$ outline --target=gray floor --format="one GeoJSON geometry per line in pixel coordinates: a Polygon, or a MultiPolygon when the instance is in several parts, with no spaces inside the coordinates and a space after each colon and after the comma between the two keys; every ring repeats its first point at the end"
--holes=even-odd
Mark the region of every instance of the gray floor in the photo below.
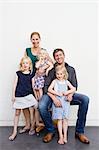
{"type": "Polygon", "coordinates": [[[9,142],[8,137],[12,130],[12,127],[0,127],[0,150],[99,150],[99,127],[86,127],[85,133],[90,139],[91,143],[89,145],[85,144],[84,144],[80,142],[76,139],[74,138],[75,128],[73,127],[69,127],[68,134],[68,143],[64,145],[60,145],[57,143],[58,135],[56,132],[54,139],[49,143],[43,143],[42,140],[43,135],[44,137],[45,131],[42,131],[40,135],[40,136],[35,135],[31,136],[27,134],[29,133],[19,134],[18,135],[14,141],[10,141],[9,142]]]}

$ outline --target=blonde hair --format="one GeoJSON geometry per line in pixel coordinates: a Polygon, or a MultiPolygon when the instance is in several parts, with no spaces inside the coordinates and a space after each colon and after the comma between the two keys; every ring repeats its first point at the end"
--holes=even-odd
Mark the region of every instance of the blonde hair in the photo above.
{"type": "Polygon", "coordinates": [[[56,74],[59,70],[60,72],[61,70],[64,75],[64,79],[67,80],[68,78],[68,73],[66,67],[63,65],[59,65],[58,63],[55,68],[56,74]]]}
{"type": "Polygon", "coordinates": [[[46,59],[52,63],[53,63],[52,59],[51,58],[46,50],[42,49],[40,53],[37,58],[38,58],[38,60],[42,57],[42,53],[44,56],[44,60],[46,57],[46,59]]]}
{"type": "Polygon", "coordinates": [[[33,71],[33,67],[31,59],[27,56],[24,56],[21,60],[19,66],[19,70],[23,72],[25,70],[22,68],[22,64],[25,59],[28,60],[29,64],[29,71],[32,72],[33,71]]]}
{"type": "Polygon", "coordinates": [[[42,58],[42,54],[44,54],[44,59],[47,55],[48,57],[48,54],[46,50],[41,50],[38,56],[38,58],[39,60],[41,56],[42,58]]]}

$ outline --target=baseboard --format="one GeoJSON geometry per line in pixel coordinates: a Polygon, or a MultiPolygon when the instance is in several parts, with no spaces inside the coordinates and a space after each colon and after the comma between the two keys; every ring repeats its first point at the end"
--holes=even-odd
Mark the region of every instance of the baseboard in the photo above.
{"type": "MultiPolygon", "coordinates": [[[[13,120],[0,120],[0,126],[13,126],[13,120]]],[[[87,126],[99,126],[99,120],[87,120],[86,125],[87,126]]],[[[76,120],[69,120],[69,126],[75,126],[76,122],[76,120]]],[[[19,126],[24,126],[25,122],[24,124],[24,120],[20,120],[19,122],[19,126]]]]}

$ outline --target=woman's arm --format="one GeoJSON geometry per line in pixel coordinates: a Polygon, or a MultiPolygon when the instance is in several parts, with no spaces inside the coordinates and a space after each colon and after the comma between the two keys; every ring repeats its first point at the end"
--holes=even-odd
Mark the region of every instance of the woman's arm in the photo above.
{"type": "Polygon", "coordinates": [[[36,68],[39,68],[41,63],[41,60],[38,60],[35,65],[36,68]]]}

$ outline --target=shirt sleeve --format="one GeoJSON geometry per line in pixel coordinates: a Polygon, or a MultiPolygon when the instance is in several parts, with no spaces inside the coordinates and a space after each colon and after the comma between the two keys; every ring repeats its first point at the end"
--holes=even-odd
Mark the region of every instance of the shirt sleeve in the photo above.
{"type": "Polygon", "coordinates": [[[51,83],[55,78],[55,69],[54,68],[50,70],[48,74],[49,75],[45,77],[45,81],[43,91],[44,89],[44,94],[47,94],[48,90],[48,88],[51,83]]]}

